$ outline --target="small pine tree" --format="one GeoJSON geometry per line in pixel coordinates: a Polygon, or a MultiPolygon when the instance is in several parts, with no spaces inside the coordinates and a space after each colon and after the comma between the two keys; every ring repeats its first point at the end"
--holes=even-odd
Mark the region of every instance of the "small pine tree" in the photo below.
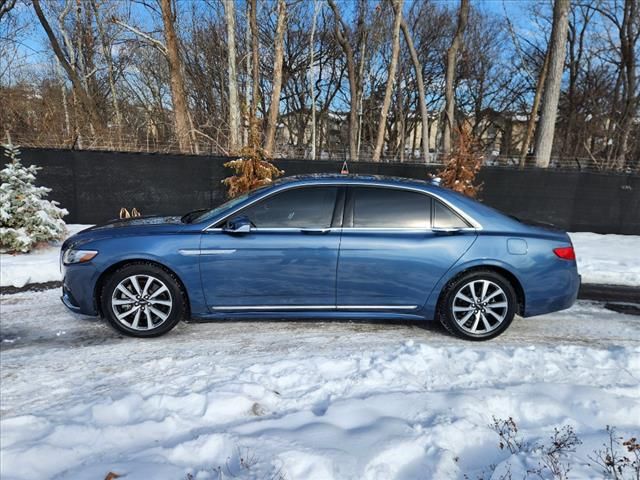
{"type": "Polygon", "coordinates": [[[476,177],[481,168],[483,160],[482,148],[480,142],[472,136],[470,132],[465,129],[462,129],[457,132],[456,140],[453,151],[445,160],[445,165],[443,169],[438,172],[436,176],[441,178],[443,186],[473,198],[477,196],[481,189],[483,184],[476,184],[476,177]]]}
{"type": "Polygon", "coordinates": [[[62,217],[68,214],[67,210],[58,207],[59,203],[45,199],[51,188],[33,185],[39,168],[34,165],[26,167],[21,164],[19,148],[10,144],[4,146],[5,155],[10,159],[4,169],[0,170],[0,251],[13,253],[17,252],[28,253],[37,243],[63,239],[66,232],[66,227],[62,217]]]}
{"type": "Polygon", "coordinates": [[[228,197],[233,198],[254,189],[270,183],[275,179],[285,173],[267,160],[265,152],[259,145],[257,122],[255,119],[250,119],[250,132],[249,145],[241,149],[239,153],[241,158],[227,162],[223,165],[234,170],[236,174],[221,181],[228,187],[228,197]]]}

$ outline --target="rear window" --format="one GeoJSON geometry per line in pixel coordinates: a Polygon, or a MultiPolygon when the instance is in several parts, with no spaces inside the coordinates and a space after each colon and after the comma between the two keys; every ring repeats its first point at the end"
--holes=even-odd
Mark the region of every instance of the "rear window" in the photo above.
{"type": "Polygon", "coordinates": [[[405,228],[428,229],[430,225],[431,197],[420,193],[397,189],[386,188],[358,187],[353,190],[353,226],[357,228],[405,228]]]}
{"type": "Polygon", "coordinates": [[[433,206],[433,228],[466,228],[470,225],[456,213],[444,204],[438,201],[434,201],[433,206]]]}

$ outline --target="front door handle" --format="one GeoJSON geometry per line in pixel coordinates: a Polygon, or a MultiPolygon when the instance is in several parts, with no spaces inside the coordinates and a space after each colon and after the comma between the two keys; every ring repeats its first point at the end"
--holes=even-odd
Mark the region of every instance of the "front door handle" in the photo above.
{"type": "Polygon", "coordinates": [[[302,227],[301,232],[305,234],[312,234],[319,235],[328,233],[332,229],[328,228],[303,228],[302,227]]]}

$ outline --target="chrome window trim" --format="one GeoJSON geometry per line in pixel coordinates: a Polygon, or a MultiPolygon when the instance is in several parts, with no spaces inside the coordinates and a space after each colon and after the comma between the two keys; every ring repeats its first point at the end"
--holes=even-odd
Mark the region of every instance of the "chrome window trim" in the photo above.
{"type": "MultiPolygon", "coordinates": [[[[306,229],[314,228],[312,227],[301,227],[297,228],[291,227],[272,227],[270,228],[252,228],[250,233],[259,232],[302,232],[306,229]]],[[[328,233],[341,230],[341,227],[326,227],[328,228],[321,228],[328,233]]],[[[224,231],[224,228],[209,228],[205,231],[213,232],[224,231]]],[[[243,235],[242,233],[237,235],[243,235]]],[[[229,232],[232,234],[234,232],[229,232]]]]}
{"type": "Polygon", "coordinates": [[[351,310],[413,310],[419,309],[417,305],[331,305],[250,305],[248,306],[210,306],[209,309],[217,311],[239,311],[260,310],[264,311],[273,310],[273,311],[280,310],[351,310]]]}
{"type": "MultiPolygon", "coordinates": [[[[387,228],[383,227],[331,227],[324,229],[328,233],[337,231],[358,232],[371,232],[380,231],[394,233],[392,232],[405,233],[433,233],[435,229],[431,228],[395,227],[391,227],[387,228]]],[[[304,231],[306,227],[295,228],[287,227],[275,227],[271,228],[252,228],[251,233],[260,233],[297,232],[299,233],[304,231]]],[[[456,228],[455,231],[466,232],[474,232],[478,229],[472,227],[456,228]]],[[[208,228],[206,232],[219,232],[224,231],[224,228],[208,228]]]]}
{"type": "MultiPolygon", "coordinates": [[[[212,226],[226,220],[240,211],[245,209],[258,202],[279,193],[298,188],[321,186],[350,187],[366,187],[389,188],[416,192],[437,199],[460,216],[472,226],[467,230],[482,230],[482,225],[470,215],[456,207],[436,193],[428,192],[416,187],[388,184],[383,184],[365,181],[356,183],[340,182],[315,182],[307,184],[295,184],[290,186],[286,186],[267,193],[240,207],[235,208],[230,212],[216,221],[204,228],[201,232],[212,231],[222,231],[222,228],[215,228],[212,226]]],[[[317,228],[315,227],[301,227],[299,228],[291,228],[290,231],[299,231],[304,228],[317,228]]],[[[275,231],[276,227],[271,229],[262,229],[262,231],[275,231]]],[[[332,230],[341,227],[333,227],[332,230]]],[[[407,230],[405,229],[393,229],[396,230],[407,230]]],[[[347,227],[347,229],[356,227],[347,227]]],[[[459,229],[463,231],[468,229],[459,229]]]]}

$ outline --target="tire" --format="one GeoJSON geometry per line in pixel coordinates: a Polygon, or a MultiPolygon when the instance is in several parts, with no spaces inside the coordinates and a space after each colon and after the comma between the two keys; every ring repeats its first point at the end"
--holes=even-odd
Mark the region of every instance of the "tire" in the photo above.
{"type": "Polygon", "coordinates": [[[160,267],[153,264],[140,262],[129,264],[115,271],[106,281],[101,293],[100,299],[103,316],[115,330],[126,335],[144,338],[155,337],[165,334],[175,327],[188,311],[186,296],[180,283],[174,275],[160,267]]]}
{"type": "Polygon", "coordinates": [[[508,280],[496,272],[485,270],[478,270],[461,275],[445,287],[438,306],[438,319],[449,333],[467,340],[477,341],[488,340],[496,337],[505,331],[513,320],[517,307],[517,298],[514,288],[508,280]]]}

